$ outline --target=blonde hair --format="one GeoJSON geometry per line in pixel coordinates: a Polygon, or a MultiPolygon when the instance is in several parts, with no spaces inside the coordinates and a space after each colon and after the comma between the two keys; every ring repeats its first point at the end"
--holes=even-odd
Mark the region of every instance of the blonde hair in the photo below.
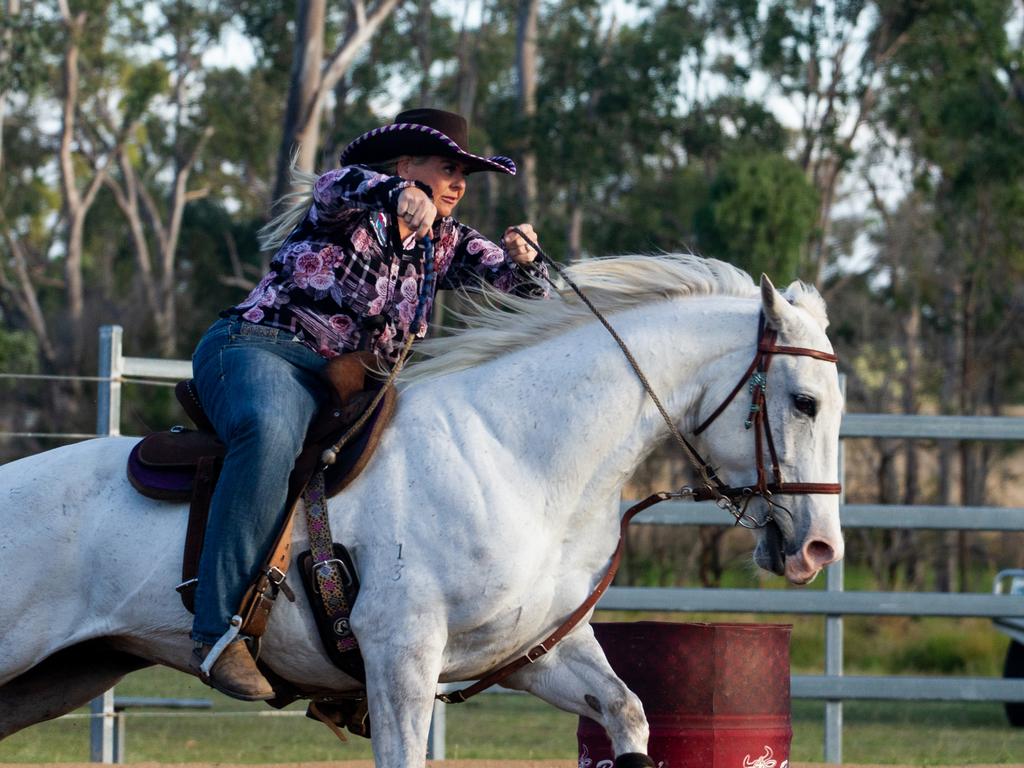
{"type": "Polygon", "coordinates": [[[293,159],[290,171],[291,190],[277,201],[277,206],[283,211],[271,220],[258,231],[257,236],[261,250],[277,250],[306,215],[313,201],[313,189],[320,175],[298,170],[293,159]]]}
{"type": "MultiPolygon", "coordinates": [[[[277,250],[306,215],[313,201],[313,189],[320,176],[300,170],[296,166],[297,154],[290,167],[290,178],[292,190],[278,200],[275,206],[283,211],[261,228],[257,234],[261,250],[277,250]]],[[[376,171],[391,176],[397,175],[397,165],[404,157],[409,157],[414,165],[423,165],[430,156],[404,155],[392,159],[367,165],[376,171]]]]}

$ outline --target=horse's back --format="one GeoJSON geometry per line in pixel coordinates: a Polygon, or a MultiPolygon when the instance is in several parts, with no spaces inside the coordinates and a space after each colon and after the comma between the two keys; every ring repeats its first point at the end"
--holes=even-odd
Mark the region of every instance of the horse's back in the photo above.
{"type": "Polygon", "coordinates": [[[0,521],[5,533],[0,539],[0,553],[10,574],[18,574],[10,589],[0,590],[0,616],[18,616],[22,632],[8,633],[0,645],[0,659],[8,642],[40,643],[47,652],[93,637],[124,633],[135,622],[138,605],[170,603],[183,544],[184,507],[143,498],[127,482],[125,466],[134,438],[104,438],[55,449],[0,466],[0,521]],[[26,635],[16,640],[11,634],[26,635]]]}
{"type": "Polygon", "coordinates": [[[22,546],[21,542],[59,532],[70,535],[87,521],[94,524],[117,510],[122,514],[128,513],[123,507],[132,501],[125,468],[129,451],[136,441],[131,438],[101,438],[57,448],[0,466],[0,491],[3,507],[0,513],[11,546],[22,546]]]}

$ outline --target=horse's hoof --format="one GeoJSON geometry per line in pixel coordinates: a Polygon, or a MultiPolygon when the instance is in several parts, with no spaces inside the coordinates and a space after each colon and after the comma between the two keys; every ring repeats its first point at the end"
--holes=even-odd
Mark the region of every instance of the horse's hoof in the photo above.
{"type": "Polygon", "coordinates": [[[273,698],[275,693],[271,685],[259,670],[243,639],[238,639],[228,645],[217,659],[208,676],[201,673],[200,666],[212,647],[206,644],[193,650],[191,665],[193,672],[208,685],[230,697],[245,701],[265,701],[273,698]]]}
{"type": "Polygon", "coordinates": [[[654,768],[655,764],[649,756],[643,753],[624,753],[615,757],[614,768],[654,768]]]}

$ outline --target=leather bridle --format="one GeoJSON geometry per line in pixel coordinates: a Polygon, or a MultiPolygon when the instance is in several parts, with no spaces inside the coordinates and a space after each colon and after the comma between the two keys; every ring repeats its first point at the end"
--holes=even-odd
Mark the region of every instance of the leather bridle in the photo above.
{"type": "Polygon", "coordinates": [[[838,358],[834,353],[802,347],[780,346],[776,344],[777,332],[767,326],[763,311],[759,316],[756,350],[752,361],[728,395],[694,431],[695,436],[701,434],[726,410],[746,383],[751,396],[751,400],[745,426],[749,430],[753,427],[757,480],[753,485],[729,486],[719,478],[715,470],[685,438],[686,451],[697,467],[704,487],[696,489],[684,486],[679,495],[697,500],[713,500],[733,514],[737,525],[751,529],[765,527],[774,518],[770,512],[762,520],[757,520],[746,512],[752,498],[761,498],[771,508],[779,507],[785,509],[771,498],[776,494],[797,495],[820,494],[838,494],[842,491],[840,483],[785,482],[782,477],[778,453],[773,440],[767,405],[767,372],[775,355],[802,356],[837,364],[838,358]],[[765,445],[770,459],[770,472],[765,460],[765,445]]]}

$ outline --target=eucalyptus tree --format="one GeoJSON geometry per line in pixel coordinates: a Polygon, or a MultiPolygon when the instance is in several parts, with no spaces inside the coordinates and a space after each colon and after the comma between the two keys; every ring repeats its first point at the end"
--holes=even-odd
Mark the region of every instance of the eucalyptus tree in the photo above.
{"type": "MultiPolygon", "coordinates": [[[[521,119],[528,127],[537,116],[537,77],[539,0],[520,0],[517,15],[517,52],[516,63],[518,90],[518,102],[521,119]]],[[[526,146],[520,159],[519,176],[519,190],[521,204],[526,220],[537,220],[537,158],[534,146],[526,146]]]]}
{"type": "MultiPolygon", "coordinates": [[[[97,325],[122,321],[137,340],[156,340],[155,349],[164,355],[175,352],[176,302],[184,289],[176,273],[185,204],[197,196],[187,182],[209,133],[195,110],[196,94],[202,91],[201,55],[216,34],[220,19],[204,5],[182,2],[148,3],[132,0],[61,0],[55,5],[24,2],[18,21],[30,25],[32,35],[23,34],[24,25],[10,25],[11,37],[28,56],[2,69],[9,105],[4,127],[3,183],[0,196],[0,301],[7,326],[32,333],[43,369],[52,372],[77,375],[89,370],[97,325]]],[[[62,428],[86,428],[92,416],[80,407],[86,400],[82,386],[72,383],[70,393],[57,385],[41,392],[51,400],[24,410],[62,423],[62,428]]]]}
{"type": "MultiPolygon", "coordinates": [[[[5,349],[18,349],[17,362],[25,362],[25,348],[37,350],[50,367],[55,363],[57,353],[36,285],[37,267],[52,240],[44,223],[52,208],[45,194],[44,164],[38,161],[50,152],[35,125],[34,106],[50,78],[44,53],[52,47],[58,29],[50,16],[39,18],[34,2],[24,6],[19,0],[8,0],[0,24],[0,218],[0,309],[5,321],[1,332],[5,349]]],[[[22,370],[21,366],[10,364],[12,370],[22,370]]]]}
{"type": "Polygon", "coordinates": [[[570,258],[584,253],[603,250],[598,243],[586,241],[589,233],[641,177],[653,172],[673,150],[677,121],[676,109],[682,56],[702,40],[704,29],[686,3],[659,3],[637,20],[620,20],[605,13],[601,2],[578,1],[560,3],[541,19],[539,40],[540,56],[535,117],[525,123],[499,102],[489,110],[512,146],[525,143],[537,153],[541,224],[560,219],[561,231],[552,233],[570,258]]]}
{"type": "Polygon", "coordinates": [[[906,40],[906,33],[918,13],[919,2],[853,0],[838,2],[793,0],[721,0],[712,4],[722,32],[745,49],[738,72],[748,73],[752,86],[762,90],[766,100],[780,96],[798,120],[795,154],[817,193],[816,224],[809,237],[807,258],[801,273],[820,285],[829,262],[834,207],[842,178],[858,152],[858,142],[874,117],[884,70],[906,40]]]}
{"type": "Polygon", "coordinates": [[[298,169],[308,172],[314,171],[319,148],[322,115],[328,99],[342,78],[352,66],[357,56],[399,4],[400,0],[379,0],[368,5],[364,0],[353,0],[349,5],[347,22],[340,31],[330,53],[326,53],[327,0],[299,0],[296,6],[294,48],[289,90],[277,163],[274,199],[280,198],[290,188],[289,171],[293,160],[298,169]]]}
{"type": "MultiPolygon", "coordinates": [[[[1014,75],[1024,62],[1021,40],[1009,38],[1010,20],[1021,10],[1009,0],[972,0],[954,3],[944,0],[917,4],[918,18],[887,72],[886,124],[924,161],[916,186],[928,194],[933,216],[932,225],[940,243],[929,272],[918,276],[924,316],[928,323],[926,359],[936,361],[937,399],[943,412],[999,414],[1010,396],[1019,395],[1021,334],[1019,321],[1024,304],[1019,288],[1024,274],[1024,245],[1018,227],[1024,212],[1024,129],[1024,107],[1014,75]]],[[[939,495],[948,504],[956,495],[965,505],[985,502],[985,480],[994,455],[990,446],[942,444],[939,495]],[[954,451],[960,460],[959,489],[954,488],[954,451]]],[[[954,558],[942,557],[939,565],[956,560],[960,587],[966,589],[968,549],[966,536],[959,535],[954,558]]]]}
{"type": "Polygon", "coordinates": [[[120,121],[138,125],[116,154],[117,173],[108,174],[105,182],[125,219],[135,258],[137,280],[141,283],[146,316],[154,333],[157,353],[169,358],[177,352],[177,303],[181,288],[178,279],[178,257],[185,206],[207,195],[210,189],[190,187],[190,179],[215,128],[202,122],[204,115],[197,111],[197,94],[202,93],[206,71],[202,64],[202,53],[216,40],[227,17],[213,5],[177,0],[154,7],[159,14],[145,29],[151,38],[162,42],[166,50],[155,60],[129,60],[124,65],[120,121]]]}

